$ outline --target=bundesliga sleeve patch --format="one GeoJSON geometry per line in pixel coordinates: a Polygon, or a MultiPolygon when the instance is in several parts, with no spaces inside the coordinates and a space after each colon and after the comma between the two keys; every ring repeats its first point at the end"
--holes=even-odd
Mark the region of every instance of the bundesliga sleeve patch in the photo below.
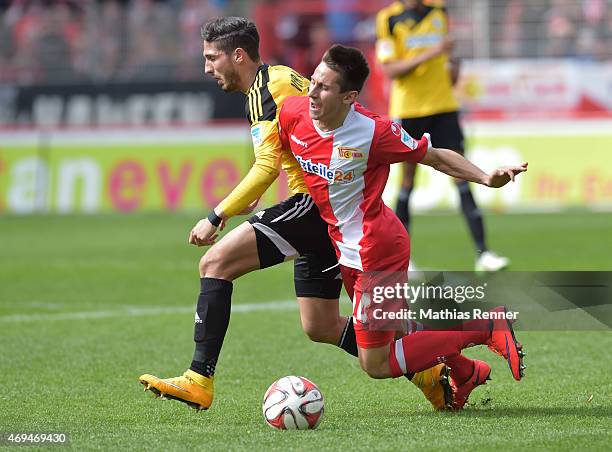
{"type": "Polygon", "coordinates": [[[393,42],[387,39],[381,39],[376,42],[376,54],[378,59],[383,61],[393,57],[395,53],[395,50],[393,42]]]}
{"type": "Polygon", "coordinates": [[[261,124],[257,124],[251,128],[251,133],[253,144],[254,147],[257,148],[261,145],[262,141],[262,126],[261,124]]]}
{"type": "Polygon", "coordinates": [[[415,150],[418,146],[418,142],[414,139],[402,128],[401,129],[401,142],[405,145],[412,150],[415,150]]]}

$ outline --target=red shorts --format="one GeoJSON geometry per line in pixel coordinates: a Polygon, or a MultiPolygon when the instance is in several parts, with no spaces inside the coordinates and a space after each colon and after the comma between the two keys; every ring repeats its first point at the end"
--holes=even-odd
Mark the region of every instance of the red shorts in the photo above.
{"type": "MultiPolygon", "coordinates": [[[[380,329],[378,327],[368,323],[369,313],[372,307],[371,292],[367,287],[372,287],[373,274],[363,272],[363,271],[340,265],[343,280],[345,288],[351,299],[353,304],[353,321],[356,337],[357,345],[361,348],[374,348],[386,346],[393,341],[396,333],[399,329],[395,329],[387,327],[380,329]]],[[[398,277],[403,281],[407,281],[408,258],[407,260],[398,263],[394,268],[387,269],[375,273],[383,275],[389,274],[394,282],[399,282],[398,277]]]]}

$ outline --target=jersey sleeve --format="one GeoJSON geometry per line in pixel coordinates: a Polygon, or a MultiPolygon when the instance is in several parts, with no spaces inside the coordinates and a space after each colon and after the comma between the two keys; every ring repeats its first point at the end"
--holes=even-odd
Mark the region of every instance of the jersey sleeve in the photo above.
{"type": "Polygon", "coordinates": [[[384,63],[398,59],[398,51],[395,39],[392,33],[388,14],[383,10],[377,14],[376,21],[376,58],[380,63],[384,63]]]}
{"type": "Polygon", "coordinates": [[[247,113],[251,128],[251,134],[255,158],[255,162],[245,178],[238,185],[218,206],[217,213],[230,217],[239,213],[243,210],[252,202],[261,197],[278,176],[282,165],[284,149],[280,136],[278,121],[279,112],[287,96],[304,95],[308,92],[308,81],[290,68],[277,68],[268,67],[258,73],[253,86],[248,93],[247,113]]]}
{"type": "Polygon", "coordinates": [[[245,177],[217,207],[217,212],[229,218],[238,214],[253,202],[261,197],[278,176],[280,171],[282,147],[279,139],[277,113],[278,109],[277,102],[270,91],[268,84],[264,82],[264,72],[260,71],[254,83],[254,87],[249,91],[247,104],[248,118],[251,125],[251,135],[255,157],[255,162],[245,177]]]}
{"type": "Polygon", "coordinates": [[[254,145],[257,140],[258,145],[254,146],[255,156],[255,162],[245,177],[218,206],[217,213],[223,215],[228,218],[237,215],[253,202],[261,197],[278,176],[280,171],[280,152],[281,148],[276,125],[277,120],[254,124],[251,129],[254,145]]]}
{"type": "Polygon", "coordinates": [[[431,146],[430,136],[427,132],[418,141],[410,136],[401,126],[394,122],[389,120],[381,120],[377,126],[377,139],[371,153],[370,157],[378,164],[392,164],[406,161],[414,163],[419,163],[424,157],[427,151],[431,146]]]}

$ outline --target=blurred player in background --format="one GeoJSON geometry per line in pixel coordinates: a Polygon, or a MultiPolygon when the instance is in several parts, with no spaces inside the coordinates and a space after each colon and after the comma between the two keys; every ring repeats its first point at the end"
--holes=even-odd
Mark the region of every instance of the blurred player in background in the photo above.
{"type": "MultiPolygon", "coordinates": [[[[461,408],[472,390],[485,382],[490,372],[489,364],[462,356],[462,349],[475,345],[484,344],[507,359],[513,378],[520,381],[523,371],[521,346],[515,338],[510,321],[503,319],[493,320],[473,319],[463,331],[418,331],[396,340],[394,328],[379,328],[372,317],[372,285],[388,288],[395,287],[397,274],[405,281],[410,255],[409,236],[398,219],[382,200],[391,164],[408,161],[427,165],[448,175],[495,188],[502,187],[527,169],[527,164],[498,168],[489,175],[452,150],[432,147],[428,133],[417,142],[395,122],[385,120],[355,102],[370,72],[367,62],[360,50],[335,44],[328,50],[311,78],[308,98],[296,97],[286,100],[280,112],[279,121],[283,143],[291,149],[301,166],[306,184],[328,227],[329,234],[336,249],[345,286],[353,302],[353,317],[361,367],[373,378],[396,378],[408,372],[419,372],[439,362],[448,362],[457,390],[455,406],[461,408]],[[385,279],[384,286],[376,282],[385,279]]],[[[499,307],[494,312],[505,312],[505,308],[499,307]]]]}
{"type": "MultiPolygon", "coordinates": [[[[410,135],[419,137],[426,132],[430,132],[433,146],[451,149],[464,155],[464,137],[459,121],[459,104],[452,89],[458,75],[458,61],[449,68],[449,57],[454,45],[453,39],[448,36],[448,20],[444,7],[430,5],[438,2],[418,0],[400,0],[378,12],[376,20],[376,54],[384,73],[392,79],[389,116],[398,122],[410,135]]],[[[497,271],[509,266],[509,260],[487,249],[482,213],[476,203],[467,181],[456,179],[463,214],[469,227],[476,249],[475,271],[497,271]]],[[[396,207],[396,213],[408,232],[410,225],[410,198],[413,188],[416,166],[413,162],[404,162],[401,188],[396,207]]]]}
{"type": "MultiPolygon", "coordinates": [[[[198,409],[207,409],[213,401],[213,378],[230,317],[233,280],[247,273],[294,259],[294,284],[303,328],[312,341],[335,344],[353,355],[358,356],[352,317],[340,316],[338,301],[342,285],[336,254],[327,234],[327,227],[305,185],[300,166],[290,152],[282,149],[278,129],[278,114],[286,96],[303,96],[307,94],[309,82],[291,68],[263,64],[259,55],[259,37],[255,24],[243,18],[226,17],[209,21],[202,29],[204,44],[205,72],[216,79],[220,87],[227,92],[240,91],[247,95],[246,114],[250,124],[256,162],[241,183],[205,218],[198,222],[189,234],[189,243],[200,246],[215,244],[202,258],[199,265],[201,288],[197,304],[194,332],[195,350],[190,368],[180,377],[163,379],[147,374],[140,377],[141,383],[158,394],[184,402],[198,409]],[[292,196],[279,204],[259,212],[215,243],[218,229],[228,218],[252,211],[258,200],[277,177],[281,168],[286,171],[292,196]]],[[[436,409],[443,409],[451,404],[452,392],[448,379],[448,367],[436,363],[423,372],[405,375],[420,388],[436,409]]]]}

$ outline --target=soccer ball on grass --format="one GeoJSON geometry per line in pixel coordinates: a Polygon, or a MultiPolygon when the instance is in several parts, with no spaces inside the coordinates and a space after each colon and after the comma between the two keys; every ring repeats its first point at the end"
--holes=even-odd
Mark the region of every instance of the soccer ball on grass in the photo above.
{"type": "Polygon", "coordinates": [[[266,422],[275,429],[297,429],[302,430],[317,428],[322,418],[324,410],[324,400],[322,394],[316,385],[305,377],[293,376],[286,376],[274,382],[265,393],[263,401],[263,412],[266,422]]]}

